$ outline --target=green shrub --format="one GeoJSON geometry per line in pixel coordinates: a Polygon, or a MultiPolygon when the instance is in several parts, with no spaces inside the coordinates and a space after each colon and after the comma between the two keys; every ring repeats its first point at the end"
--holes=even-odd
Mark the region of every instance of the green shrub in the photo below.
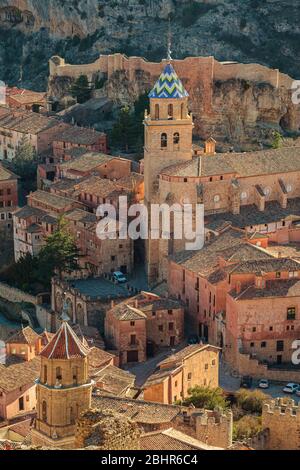
{"type": "Polygon", "coordinates": [[[237,405],[243,410],[250,413],[255,413],[262,414],[262,409],[263,403],[268,397],[262,391],[258,390],[251,391],[251,390],[242,389],[237,392],[236,397],[237,401],[237,405]]]}

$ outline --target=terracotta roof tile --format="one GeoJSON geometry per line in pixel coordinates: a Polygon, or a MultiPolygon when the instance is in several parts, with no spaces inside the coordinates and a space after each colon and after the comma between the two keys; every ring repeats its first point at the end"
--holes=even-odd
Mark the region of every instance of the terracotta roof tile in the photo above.
{"type": "Polygon", "coordinates": [[[50,359],[68,359],[81,357],[85,357],[89,354],[89,349],[84,345],[76,335],[68,323],[64,321],[59,329],[48,345],[41,351],[41,356],[50,359]]]}

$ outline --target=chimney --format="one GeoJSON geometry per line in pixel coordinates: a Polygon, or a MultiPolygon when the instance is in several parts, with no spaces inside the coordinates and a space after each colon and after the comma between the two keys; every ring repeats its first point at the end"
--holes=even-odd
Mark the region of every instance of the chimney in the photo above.
{"type": "Polygon", "coordinates": [[[115,304],[114,300],[112,300],[111,303],[111,308],[114,308],[115,304]]]}
{"type": "Polygon", "coordinates": [[[205,154],[210,155],[214,155],[216,152],[216,141],[212,138],[214,137],[211,137],[205,141],[205,154]]]}

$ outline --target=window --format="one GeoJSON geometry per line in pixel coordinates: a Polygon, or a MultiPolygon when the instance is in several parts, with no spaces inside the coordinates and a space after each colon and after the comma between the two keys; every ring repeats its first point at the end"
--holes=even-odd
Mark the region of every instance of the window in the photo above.
{"type": "Polygon", "coordinates": [[[155,106],[155,120],[159,120],[160,115],[159,112],[159,106],[157,103],[155,106]]]}
{"type": "Polygon", "coordinates": [[[276,351],[284,351],[284,341],[282,340],[278,340],[276,346],[276,351]]]}
{"type": "Polygon", "coordinates": [[[173,104],[169,104],[168,107],[168,119],[173,119],[173,104]]]}
{"type": "Polygon", "coordinates": [[[251,349],[252,348],[255,346],[254,342],[251,342],[250,345],[251,349]]]}
{"type": "Polygon", "coordinates": [[[178,383],[179,382],[175,381],[175,387],[177,387],[178,383]]]}
{"type": "Polygon", "coordinates": [[[131,335],[130,338],[130,344],[132,345],[136,345],[136,335],[131,335]]]}
{"type": "Polygon", "coordinates": [[[161,136],[161,148],[167,148],[168,138],[167,139],[167,134],[165,133],[164,132],[161,136]]]}
{"type": "Polygon", "coordinates": [[[216,364],[216,360],[212,360],[212,366],[215,366],[216,364]]]}
{"type": "Polygon", "coordinates": [[[62,381],[62,374],[61,367],[57,367],[56,370],[56,379],[60,381],[61,379],[62,381]]]}
{"type": "Polygon", "coordinates": [[[252,330],[252,332],[256,332],[256,327],[253,327],[252,330]]]}
{"type": "Polygon", "coordinates": [[[47,367],[45,364],[44,369],[44,383],[47,383],[47,367]]]}
{"type": "Polygon", "coordinates": [[[188,380],[191,380],[192,378],[192,373],[188,373],[188,380]]]}
{"type": "Polygon", "coordinates": [[[180,136],[178,132],[176,132],[175,134],[174,132],[173,141],[174,145],[178,145],[180,142],[180,136]]]}
{"type": "Polygon", "coordinates": [[[208,364],[205,364],[205,370],[208,370],[208,364]]]}
{"type": "Polygon", "coordinates": [[[24,409],[24,397],[20,397],[19,400],[19,411],[23,411],[24,409]]]}
{"type": "Polygon", "coordinates": [[[181,119],[184,119],[184,104],[181,104],[181,119]]]}
{"type": "Polygon", "coordinates": [[[269,331],[273,331],[273,326],[270,326],[269,329],[269,331]]]}
{"type": "Polygon", "coordinates": [[[131,321],[130,324],[130,326],[134,327],[135,325],[135,321],[131,321]]]}
{"type": "Polygon", "coordinates": [[[173,331],[174,329],[174,323],[169,323],[169,331],[173,331]]]}
{"type": "Polygon", "coordinates": [[[173,314],[173,310],[168,310],[168,314],[171,315],[173,314]]]}
{"type": "Polygon", "coordinates": [[[46,401],[43,401],[42,404],[42,419],[45,423],[47,420],[47,405],[46,401]]]}
{"type": "Polygon", "coordinates": [[[267,343],[265,342],[267,341],[263,341],[262,343],[261,341],[261,348],[266,348],[267,343]]]}
{"type": "Polygon", "coordinates": [[[76,385],[77,385],[78,381],[78,367],[76,366],[74,366],[72,370],[73,378],[73,384],[76,385]]]}
{"type": "Polygon", "coordinates": [[[281,276],[281,272],[276,272],[276,278],[280,278],[281,276]]]}
{"type": "Polygon", "coordinates": [[[163,330],[163,325],[159,325],[158,329],[160,329],[158,330],[162,332],[163,330]]]}
{"type": "Polygon", "coordinates": [[[295,320],[296,318],[296,309],[295,307],[291,307],[287,309],[287,320],[295,320]]]}

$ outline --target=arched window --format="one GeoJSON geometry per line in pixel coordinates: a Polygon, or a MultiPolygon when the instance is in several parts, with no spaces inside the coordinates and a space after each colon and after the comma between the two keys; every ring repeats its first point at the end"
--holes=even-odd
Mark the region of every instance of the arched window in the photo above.
{"type": "Polygon", "coordinates": [[[61,367],[57,367],[56,370],[56,379],[60,381],[61,379],[62,381],[62,372],[61,367]]]}
{"type": "Polygon", "coordinates": [[[171,119],[172,121],[173,117],[173,104],[169,104],[168,107],[168,119],[171,119]]]}
{"type": "Polygon", "coordinates": [[[161,136],[161,148],[166,148],[167,146],[167,142],[168,140],[166,132],[165,134],[164,132],[161,136]]]}
{"type": "Polygon", "coordinates": [[[181,107],[181,119],[184,119],[184,105],[182,102],[181,107]]]}
{"type": "Polygon", "coordinates": [[[71,407],[70,410],[70,424],[75,424],[75,421],[76,417],[74,407],[71,407]]]}
{"type": "Polygon", "coordinates": [[[42,419],[45,423],[47,420],[47,404],[45,400],[42,403],[42,419]]]}
{"type": "Polygon", "coordinates": [[[159,106],[157,103],[155,106],[155,119],[158,120],[159,120],[159,116],[160,118],[159,113],[159,106]]]}
{"type": "Polygon", "coordinates": [[[180,136],[178,132],[176,132],[175,134],[174,132],[173,141],[174,145],[179,145],[180,140],[180,136]]]}
{"type": "Polygon", "coordinates": [[[76,385],[78,384],[78,368],[79,367],[75,366],[72,368],[73,380],[73,384],[76,385]]]}
{"type": "Polygon", "coordinates": [[[44,375],[43,373],[44,377],[44,383],[47,383],[47,367],[48,366],[44,365],[44,375]]]}

